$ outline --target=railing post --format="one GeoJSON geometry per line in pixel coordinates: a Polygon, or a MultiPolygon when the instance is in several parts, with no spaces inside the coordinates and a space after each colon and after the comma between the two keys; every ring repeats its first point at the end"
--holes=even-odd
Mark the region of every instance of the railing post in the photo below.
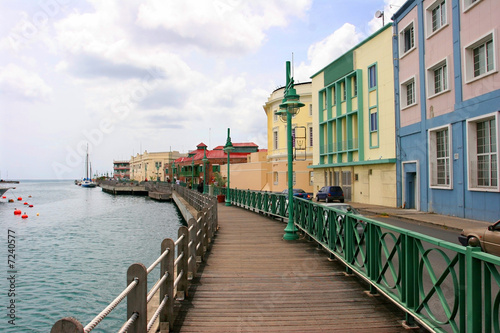
{"type": "Polygon", "coordinates": [[[196,220],[197,229],[196,246],[197,247],[196,252],[196,261],[200,264],[203,260],[203,235],[204,231],[203,224],[203,220],[202,215],[203,217],[203,212],[198,212],[196,220]]]}
{"type": "MultiPolygon", "coordinates": [[[[405,234],[403,247],[404,249],[404,255],[402,263],[404,268],[403,271],[403,301],[408,309],[415,310],[418,304],[419,295],[418,290],[418,268],[419,264],[418,251],[416,244],[416,240],[411,236],[405,234]]],[[[407,312],[406,313],[406,317],[405,324],[412,327],[415,323],[414,317],[407,312]]]]}
{"type": "Polygon", "coordinates": [[[178,230],[178,236],[179,238],[183,236],[183,240],[179,243],[178,248],[178,255],[182,254],[183,256],[179,262],[177,268],[177,274],[180,274],[181,271],[183,275],[177,286],[177,293],[176,297],[179,299],[183,299],[188,296],[188,264],[189,250],[188,246],[189,240],[189,233],[187,227],[180,227],[178,230]]]}
{"type": "Polygon", "coordinates": [[[160,264],[160,277],[163,277],[165,273],[168,275],[165,283],[160,286],[160,293],[159,302],[161,303],[165,296],[167,296],[167,303],[160,313],[160,331],[167,331],[173,329],[174,319],[173,315],[174,297],[173,298],[174,290],[173,284],[175,279],[174,272],[175,242],[171,239],[164,239],[161,244],[161,254],[165,251],[169,251],[167,255],[163,259],[160,264]]]}
{"type": "Polygon", "coordinates": [[[190,229],[189,234],[189,244],[190,242],[188,254],[190,259],[191,259],[189,263],[189,277],[187,278],[191,279],[195,277],[197,269],[196,268],[196,256],[197,226],[196,219],[192,218],[188,220],[188,228],[190,229]]]}
{"type": "Polygon", "coordinates": [[[466,308],[467,318],[467,332],[482,332],[482,310],[483,306],[482,297],[482,265],[481,260],[473,258],[473,253],[482,251],[480,247],[475,247],[467,246],[466,259],[467,285],[466,290],[467,310],[466,308]]]}
{"type": "Polygon", "coordinates": [[[136,279],[138,279],[138,284],[130,292],[127,297],[127,319],[131,317],[134,313],[138,313],[138,317],[128,331],[128,333],[141,333],[146,332],[147,328],[147,271],[145,266],[139,263],[135,263],[128,268],[127,275],[127,286],[136,279]]]}
{"type": "Polygon", "coordinates": [[[82,324],[76,319],[72,317],[65,317],[56,322],[51,329],[50,333],[84,333],[84,328],[82,324]]]}
{"type": "Polygon", "coordinates": [[[203,209],[202,226],[203,233],[202,236],[203,250],[203,254],[205,254],[207,250],[208,252],[209,234],[209,222],[210,224],[208,213],[208,209],[204,208],[206,209],[203,209]]]}

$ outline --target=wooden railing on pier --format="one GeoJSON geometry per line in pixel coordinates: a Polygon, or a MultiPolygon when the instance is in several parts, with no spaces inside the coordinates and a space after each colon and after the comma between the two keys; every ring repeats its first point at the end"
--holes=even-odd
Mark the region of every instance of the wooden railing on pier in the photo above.
{"type": "Polygon", "coordinates": [[[218,228],[217,209],[217,198],[200,194],[195,191],[182,189],[178,187],[179,193],[188,202],[192,202],[198,209],[197,219],[193,218],[187,221],[188,227],[179,227],[177,240],[164,239],[161,244],[161,249],[159,258],[147,268],[142,263],[135,263],[129,267],[126,278],[128,287],[118,296],[88,324],[84,327],[77,319],[70,317],[63,318],[56,322],[51,329],[51,333],[86,333],[91,332],[126,296],[127,300],[127,317],[125,322],[118,332],[140,333],[156,331],[158,326],[162,332],[167,332],[173,328],[174,319],[174,302],[184,299],[188,292],[189,282],[196,274],[199,265],[202,261],[218,228]],[[161,275],[148,293],[147,287],[148,276],[159,263],[161,275]],[[160,304],[150,308],[155,309],[154,313],[148,313],[148,304],[159,291],[160,304]]]}

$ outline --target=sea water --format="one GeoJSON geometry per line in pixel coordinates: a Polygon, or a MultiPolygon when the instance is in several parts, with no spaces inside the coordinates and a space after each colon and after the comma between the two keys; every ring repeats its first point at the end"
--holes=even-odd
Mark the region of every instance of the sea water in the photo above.
{"type": "MultiPolygon", "coordinates": [[[[177,239],[177,230],[184,223],[174,203],[155,202],[147,197],[126,195],[112,195],[102,192],[101,188],[81,188],[72,181],[22,181],[18,184],[7,184],[16,188],[5,192],[6,199],[0,197],[0,222],[2,262],[0,266],[0,287],[2,314],[0,321],[0,332],[48,332],[56,321],[67,316],[76,318],[85,326],[111,302],[126,286],[126,271],[131,264],[139,262],[148,267],[160,256],[160,243],[165,238],[177,239]],[[13,214],[16,208],[27,214],[27,220],[13,214]],[[9,203],[7,199],[14,199],[15,203],[9,203]],[[34,205],[31,209],[26,203],[34,205]]],[[[126,298],[120,305],[92,331],[95,332],[113,332],[118,330],[126,319],[126,298]]],[[[151,287],[159,276],[159,267],[148,276],[148,283],[151,287]]]]}

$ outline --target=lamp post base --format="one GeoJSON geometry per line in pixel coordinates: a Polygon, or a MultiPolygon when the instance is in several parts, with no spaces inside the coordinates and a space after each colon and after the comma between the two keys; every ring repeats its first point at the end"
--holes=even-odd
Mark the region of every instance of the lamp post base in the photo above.
{"type": "Polygon", "coordinates": [[[231,202],[228,200],[225,201],[225,206],[231,206],[231,202]]]}
{"type": "Polygon", "coordinates": [[[284,229],[285,233],[283,236],[283,239],[286,240],[297,240],[299,237],[298,233],[297,235],[298,230],[293,223],[288,223],[286,228],[284,229]]]}

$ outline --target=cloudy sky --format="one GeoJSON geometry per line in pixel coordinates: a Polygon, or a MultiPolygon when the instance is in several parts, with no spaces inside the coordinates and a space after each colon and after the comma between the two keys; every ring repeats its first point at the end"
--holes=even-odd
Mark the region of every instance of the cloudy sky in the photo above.
{"type": "Polygon", "coordinates": [[[381,20],[374,17],[376,10],[385,10],[385,23],[405,0],[86,0],[1,0],[0,5],[0,122],[0,179],[76,179],[84,176],[84,155],[88,144],[94,171],[101,173],[112,172],[112,160],[121,160],[146,150],[150,152],[177,150],[186,153],[202,141],[211,148],[224,144],[229,126],[233,142],[254,142],[262,148],[267,148],[266,118],[262,107],[272,90],[285,84],[285,62],[293,57],[296,82],[309,82],[310,76],[381,27],[381,20]]]}

